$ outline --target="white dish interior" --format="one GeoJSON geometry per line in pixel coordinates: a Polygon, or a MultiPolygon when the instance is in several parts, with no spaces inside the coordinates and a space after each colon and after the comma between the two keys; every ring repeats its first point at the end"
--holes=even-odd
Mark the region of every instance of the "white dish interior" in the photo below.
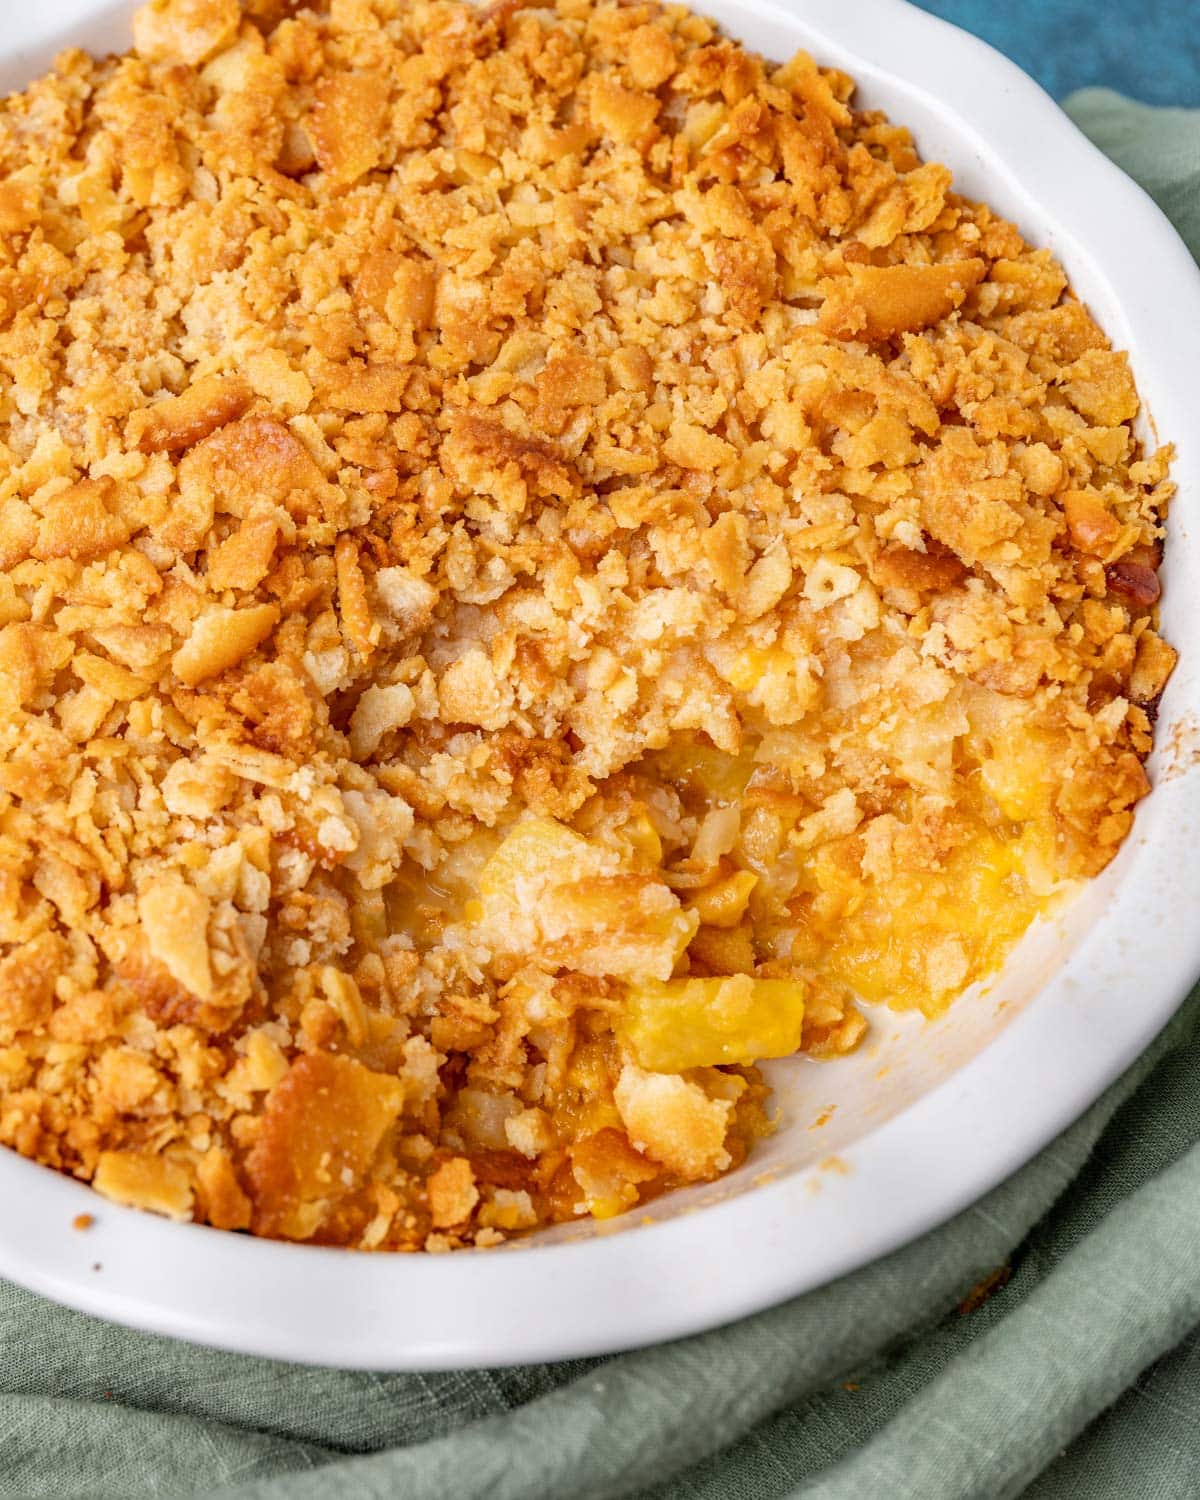
{"type": "MultiPolygon", "coordinates": [[[[162,1332],[262,1354],[372,1368],[426,1368],[584,1355],[680,1335],[719,1323],[829,1280],[931,1228],[1000,1181],[1076,1117],[1164,1025],[1200,968],[1200,929],[1186,894],[1200,887],[1200,552],[1193,512],[1200,496],[1200,461],[1192,403],[1200,385],[1200,272],[1151,200],[1092,148],[1034,83],[986,46],[898,0],[805,0],[794,14],[762,0],[709,0],[698,5],[741,41],[780,61],[802,46],[857,78],[862,100],[912,128],[923,156],[950,164],[958,187],[1015,219],[1032,242],[1051,248],[1116,345],[1130,349],[1141,393],[1161,432],[1178,444],[1163,615],[1165,634],[1184,654],[1163,702],[1151,772],[1156,785],[1116,862],[1069,905],[1029,933],[1001,975],[932,1024],[872,1009],[872,1035],[856,1055],[829,1065],[797,1060],[770,1065],[784,1124],[741,1170],[716,1184],[671,1195],[635,1218],[570,1226],[509,1248],[442,1257],[366,1256],[261,1241],[162,1221],[108,1204],[82,1186],[0,1150],[0,1273],[74,1306],[162,1332]],[[69,1227],[80,1211],[97,1217],[87,1234],[69,1227]]],[[[103,51],[128,46],[130,4],[99,0],[45,0],[7,18],[0,46],[0,88],[21,87],[68,43],[103,51]]]]}

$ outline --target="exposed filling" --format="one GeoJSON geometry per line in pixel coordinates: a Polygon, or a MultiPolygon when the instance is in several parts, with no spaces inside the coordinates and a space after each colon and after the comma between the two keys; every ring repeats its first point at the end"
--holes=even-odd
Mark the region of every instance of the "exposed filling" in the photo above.
{"type": "Polygon", "coordinates": [[[807,58],[765,64],[680,7],[562,0],[552,8],[391,0],[157,0],[135,19],[136,51],[96,63],[76,51],[0,110],[0,1143],[87,1180],[115,1200],[231,1229],[364,1248],[450,1250],[590,1214],[603,1218],[738,1165],[772,1118],[757,1061],[800,1053],[832,1060],[860,1043],[874,1003],[936,1012],[996,966],[1055,893],[1109,862],[1143,793],[1154,708],[1175,658],[1153,627],[1169,453],[1138,446],[1134,379],[1051,258],[918,156],[906,130],[854,105],[852,80],[807,58]]]}

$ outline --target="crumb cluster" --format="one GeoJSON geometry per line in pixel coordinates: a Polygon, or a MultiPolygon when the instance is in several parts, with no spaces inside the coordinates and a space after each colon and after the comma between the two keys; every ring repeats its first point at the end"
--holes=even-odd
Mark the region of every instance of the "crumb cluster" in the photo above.
{"type": "Polygon", "coordinates": [[[136,17],[134,51],[97,62],[74,50],[0,110],[0,1144],[87,1180],[114,1199],[234,1230],[364,1248],[449,1249],[588,1214],[606,1216],[738,1164],[766,1122],[760,1057],[846,1052],[867,1026],[860,999],[937,1009],[995,964],[1053,892],[1110,860],[1143,793],[1154,706],[1175,657],[1152,628],[1169,453],[1139,448],[1135,383],[1052,257],[918,156],[907,130],[854,105],[852,80],[801,55],[775,67],[679,6],[585,0],[475,7],[452,0],[155,0],[136,17]]]}

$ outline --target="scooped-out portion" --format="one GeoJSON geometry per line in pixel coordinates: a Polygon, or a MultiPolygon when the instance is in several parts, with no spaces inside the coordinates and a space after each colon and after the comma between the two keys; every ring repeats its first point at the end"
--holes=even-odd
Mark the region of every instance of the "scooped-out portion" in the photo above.
{"type": "Polygon", "coordinates": [[[1176,657],[1154,628],[1170,450],[1140,447],[1133,376],[1050,256],[920,158],[906,129],[855,105],[853,80],[807,57],[767,63],[681,7],[582,0],[475,7],[452,0],[156,0],[136,16],[132,52],[98,62],[74,51],[0,110],[0,1143],[84,1179],[113,1200],[232,1230],[371,1250],[485,1246],[546,1224],[615,1214],[738,1166],[773,1118],[756,1062],[796,1054],[832,1060],[861,1041],[874,1003],[936,1012],[991,971],[1056,894],[1110,861],[1144,792],[1155,705],[1176,657]]]}

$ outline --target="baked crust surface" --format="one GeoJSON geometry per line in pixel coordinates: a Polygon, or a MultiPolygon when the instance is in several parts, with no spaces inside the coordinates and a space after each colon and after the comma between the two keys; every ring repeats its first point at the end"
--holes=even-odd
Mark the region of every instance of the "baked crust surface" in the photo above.
{"type": "Polygon", "coordinates": [[[134,52],[98,62],[72,51],[0,112],[0,1142],[129,1203],[231,1229],[364,1248],[449,1250],[587,1214],[605,1217],[738,1164],[768,1124],[761,1057],[847,1052],[867,1028],[861,1000],[937,1009],[998,964],[1038,910],[1111,859],[1145,790],[1154,705],[1175,659],[1153,627],[1170,451],[1142,452],[1133,377],[1050,256],[919,157],[904,128],[854,106],[852,80],[803,56],[770,66],[680,7],[562,0],[553,8],[389,0],[156,0],[136,17],[134,52]]]}

